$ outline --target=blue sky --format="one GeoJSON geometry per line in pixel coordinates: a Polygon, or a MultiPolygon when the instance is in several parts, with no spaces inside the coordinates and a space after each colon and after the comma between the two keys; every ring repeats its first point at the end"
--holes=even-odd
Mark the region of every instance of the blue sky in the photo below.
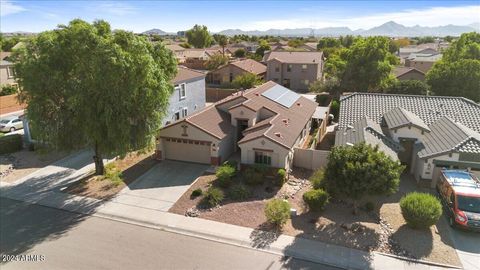
{"type": "Polygon", "coordinates": [[[113,28],[140,32],[153,28],[157,28],[170,32],[188,29],[195,24],[204,24],[213,32],[231,28],[246,30],[258,30],[311,27],[316,28],[335,26],[347,26],[353,30],[361,28],[367,29],[391,20],[409,26],[417,25],[434,26],[451,24],[464,25],[480,22],[480,0],[472,1],[38,1],[24,1],[0,0],[1,21],[0,28],[1,32],[22,31],[37,32],[54,28],[59,24],[67,24],[71,19],[79,18],[89,21],[104,19],[111,23],[113,28]]]}

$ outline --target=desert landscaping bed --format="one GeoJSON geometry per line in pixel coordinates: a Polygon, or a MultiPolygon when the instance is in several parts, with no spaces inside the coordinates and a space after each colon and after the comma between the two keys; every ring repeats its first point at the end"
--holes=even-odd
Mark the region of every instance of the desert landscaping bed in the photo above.
{"type": "MultiPolygon", "coordinates": [[[[215,175],[202,175],[182,196],[169,211],[181,215],[197,216],[202,218],[256,229],[256,231],[272,230],[268,224],[264,212],[264,208],[268,200],[275,197],[287,199],[292,207],[297,210],[297,215],[291,218],[283,227],[281,233],[292,236],[307,238],[366,251],[377,251],[453,265],[461,266],[448,234],[446,220],[442,217],[437,224],[427,231],[415,230],[408,228],[400,212],[399,199],[406,193],[416,188],[412,180],[407,177],[403,177],[399,191],[395,195],[370,198],[378,204],[373,211],[369,212],[362,208],[357,215],[352,215],[352,205],[346,202],[331,200],[322,212],[311,212],[307,210],[302,198],[303,193],[312,188],[308,178],[311,172],[300,169],[295,169],[288,182],[280,188],[265,184],[261,186],[251,187],[252,193],[248,199],[241,201],[234,201],[228,198],[228,189],[225,190],[226,197],[219,206],[209,209],[202,208],[201,197],[191,198],[192,191],[196,189],[207,190],[216,179],[215,175]]],[[[252,243],[259,241],[256,235],[252,235],[252,243]]]]}
{"type": "Polygon", "coordinates": [[[68,153],[58,152],[48,152],[44,153],[40,151],[21,150],[13,153],[0,155],[0,180],[3,182],[12,183],[19,179],[32,173],[39,169],[49,165],[62,158],[66,156],[68,153]]]}
{"type": "Polygon", "coordinates": [[[63,191],[71,194],[90,197],[103,200],[110,199],[126,186],[134,181],[154,166],[156,162],[152,157],[152,152],[143,153],[135,152],[134,153],[130,153],[122,159],[118,158],[111,163],[122,173],[120,182],[114,182],[103,176],[95,176],[92,172],[82,179],[72,184],[63,191]]]}

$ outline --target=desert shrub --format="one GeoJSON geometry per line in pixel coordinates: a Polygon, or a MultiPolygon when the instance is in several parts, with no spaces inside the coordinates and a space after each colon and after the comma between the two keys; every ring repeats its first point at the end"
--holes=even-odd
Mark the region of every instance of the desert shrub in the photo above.
{"type": "Polygon", "coordinates": [[[17,87],[12,85],[5,85],[1,87],[0,92],[0,96],[12,95],[17,93],[18,91],[17,87]]]}
{"type": "Polygon", "coordinates": [[[375,208],[375,206],[373,202],[369,201],[365,203],[365,210],[368,212],[370,212],[374,210],[375,208]]]}
{"type": "Polygon", "coordinates": [[[18,151],[22,149],[22,136],[19,134],[11,134],[13,135],[3,136],[0,139],[0,154],[3,154],[10,153],[18,151]]]}
{"type": "Polygon", "coordinates": [[[222,187],[227,187],[231,185],[232,179],[235,175],[235,168],[229,165],[223,165],[219,167],[216,172],[217,181],[218,185],[222,187]]]}
{"type": "Polygon", "coordinates": [[[263,177],[260,173],[256,172],[253,168],[248,168],[244,171],[243,175],[244,181],[249,185],[259,185],[263,183],[263,177]]]}
{"type": "Polygon", "coordinates": [[[238,166],[238,165],[237,161],[226,161],[221,165],[224,166],[229,166],[235,169],[236,171],[238,166]]]}
{"type": "Polygon", "coordinates": [[[196,188],[198,189],[193,190],[190,197],[193,199],[198,197],[202,195],[203,193],[203,192],[200,188],[196,188]]]}
{"type": "Polygon", "coordinates": [[[285,169],[278,169],[276,177],[277,182],[276,182],[278,186],[282,186],[286,181],[287,180],[286,176],[286,172],[285,169]]]}
{"type": "Polygon", "coordinates": [[[308,205],[309,209],[312,210],[316,211],[318,210],[322,210],[328,202],[328,193],[321,189],[314,189],[308,191],[303,194],[303,198],[304,202],[308,205]]]}
{"type": "Polygon", "coordinates": [[[244,200],[250,197],[251,193],[249,189],[245,186],[241,184],[237,184],[237,185],[232,186],[228,193],[228,196],[233,200],[244,200]]]}
{"type": "Polygon", "coordinates": [[[409,226],[413,228],[428,228],[436,223],[442,214],[442,206],[440,202],[437,198],[430,194],[424,193],[413,192],[408,194],[400,200],[401,213],[409,226]]]}
{"type": "Polygon", "coordinates": [[[218,188],[212,187],[210,187],[205,194],[205,196],[203,202],[203,203],[209,207],[214,207],[220,204],[223,199],[224,199],[224,195],[223,191],[218,188]]]}
{"type": "Polygon", "coordinates": [[[267,203],[264,210],[267,221],[277,226],[281,226],[287,222],[287,221],[290,217],[290,205],[287,201],[279,199],[273,199],[268,202],[267,203]]]}
{"type": "Polygon", "coordinates": [[[105,167],[104,174],[105,178],[109,179],[114,185],[119,185],[122,181],[122,173],[116,166],[113,162],[108,164],[105,167]]]}
{"type": "Polygon", "coordinates": [[[309,179],[310,183],[311,182],[314,189],[318,189],[322,188],[323,189],[324,187],[322,183],[322,182],[324,178],[324,170],[320,169],[318,170],[316,170],[309,179]]]}

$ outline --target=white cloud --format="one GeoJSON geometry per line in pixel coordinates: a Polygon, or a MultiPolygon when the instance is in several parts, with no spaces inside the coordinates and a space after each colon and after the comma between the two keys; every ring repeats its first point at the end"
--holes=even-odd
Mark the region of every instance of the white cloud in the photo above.
{"type": "Polygon", "coordinates": [[[420,25],[423,26],[437,26],[450,24],[463,25],[480,22],[480,5],[476,6],[442,7],[433,7],[428,9],[416,10],[412,9],[395,12],[364,16],[345,18],[341,18],[331,15],[322,18],[314,17],[291,18],[278,20],[263,20],[245,24],[240,28],[246,30],[266,30],[271,29],[300,28],[308,28],[306,27],[317,28],[346,26],[354,30],[359,28],[366,29],[374,27],[389,21],[393,21],[408,26],[420,25]]]}
{"type": "Polygon", "coordinates": [[[121,16],[133,14],[137,13],[137,8],[128,4],[120,2],[102,2],[104,3],[100,3],[94,7],[97,12],[102,13],[107,13],[112,15],[121,16]]]}
{"type": "Polygon", "coordinates": [[[0,3],[0,16],[3,17],[12,14],[18,13],[26,10],[26,9],[19,5],[15,4],[15,3],[8,0],[1,0],[0,3]]]}

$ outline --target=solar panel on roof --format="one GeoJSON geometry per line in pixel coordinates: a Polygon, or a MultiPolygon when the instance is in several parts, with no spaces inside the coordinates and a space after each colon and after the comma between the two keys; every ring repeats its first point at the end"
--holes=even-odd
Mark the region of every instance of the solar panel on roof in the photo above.
{"type": "Polygon", "coordinates": [[[280,85],[276,85],[265,92],[261,95],[279,104],[288,108],[292,106],[300,97],[300,95],[280,85]]]}

